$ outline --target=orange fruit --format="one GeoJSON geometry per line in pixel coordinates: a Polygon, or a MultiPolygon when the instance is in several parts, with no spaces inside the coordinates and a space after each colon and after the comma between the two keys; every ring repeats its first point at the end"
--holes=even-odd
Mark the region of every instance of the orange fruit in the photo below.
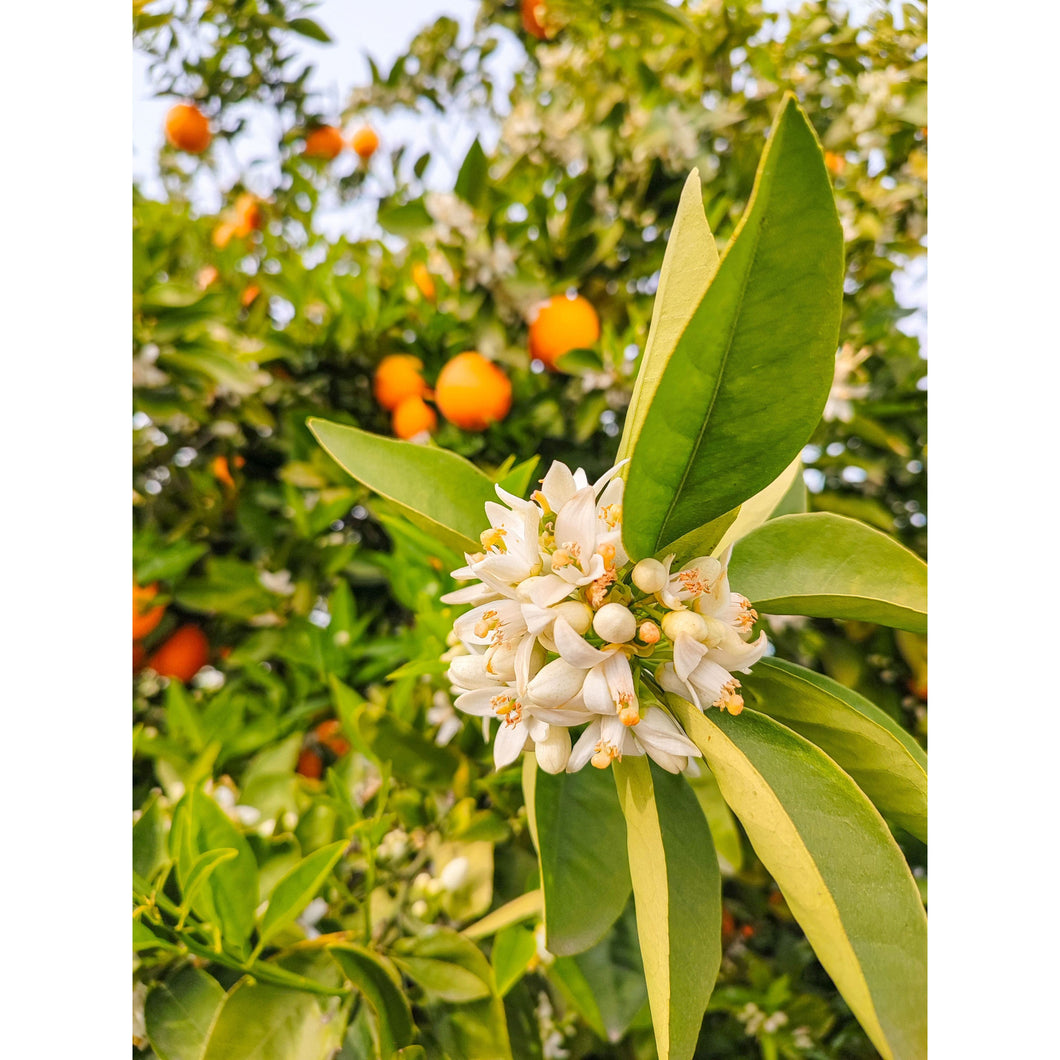
{"type": "Polygon", "coordinates": [[[447,420],[464,430],[483,431],[489,424],[503,419],[511,408],[512,390],[510,380],[499,367],[474,350],[455,355],[443,368],[438,378],[435,393],[436,404],[447,420]]]}
{"type": "Polygon", "coordinates": [[[437,416],[434,410],[417,394],[404,399],[392,412],[392,432],[401,439],[408,440],[424,432],[432,432],[437,427],[437,416]]]}
{"type": "Polygon", "coordinates": [[[148,660],[147,665],[160,675],[187,682],[207,663],[209,655],[209,646],[206,636],[196,625],[188,624],[177,629],[148,660]]]}
{"type": "Polygon", "coordinates": [[[600,321],[593,306],[580,295],[573,298],[559,294],[532,309],[529,330],[529,347],[531,356],[542,361],[549,368],[555,370],[558,358],[570,350],[592,346],[600,338],[600,321]]]}
{"type": "Polygon", "coordinates": [[[252,232],[261,228],[263,217],[260,201],[256,196],[250,193],[241,193],[235,200],[233,211],[235,230],[234,234],[242,238],[249,236],[252,232]]]}
{"type": "Polygon", "coordinates": [[[211,238],[213,245],[219,249],[224,249],[236,233],[238,227],[235,223],[228,221],[221,221],[214,229],[211,238]]]}
{"type": "Polygon", "coordinates": [[[323,759],[316,751],[306,748],[301,751],[296,766],[296,773],[311,779],[319,779],[323,772],[323,759]]]}
{"type": "Polygon", "coordinates": [[[244,308],[248,308],[253,303],[260,293],[260,287],[252,283],[245,288],[240,298],[241,304],[244,308]]]}
{"type": "Polygon", "coordinates": [[[412,280],[424,298],[430,301],[434,301],[436,294],[436,288],[432,277],[426,266],[422,262],[418,262],[413,265],[411,272],[412,280]]]}
{"type": "Polygon", "coordinates": [[[215,477],[228,489],[235,490],[236,485],[232,477],[227,458],[223,455],[217,455],[211,462],[211,469],[215,477]]]}
{"type": "Polygon", "coordinates": [[[199,155],[206,150],[212,138],[208,120],[197,107],[191,104],[182,103],[170,108],[165,121],[165,135],[170,144],[177,149],[199,155]]]}
{"type": "Polygon", "coordinates": [[[351,138],[351,145],[361,159],[367,161],[375,152],[379,145],[379,137],[371,127],[366,125],[355,131],[351,138]]]}
{"type": "Polygon", "coordinates": [[[374,375],[373,388],[376,400],[385,409],[392,412],[403,401],[410,397],[421,397],[426,389],[422,374],[423,363],[415,356],[404,354],[392,354],[384,357],[377,367],[374,375]]]}
{"type": "Polygon", "coordinates": [[[146,653],[146,651],[142,643],[133,640],[133,671],[135,672],[142,666],[146,653]]]}
{"type": "Polygon", "coordinates": [[[303,153],[306,157],[331,161],[345,148],[345,142],[339,129],[330,125],[324,125],[313,129],[306,134],[303,153]]]}
{"type": "Polygon", "coordinates": [[[314,735],[317,740],[333,752],[339,758],[350,750],[351,744],[342,733],[340,720],[330,719],[319,724],[314,731],[314,735]]]}
{"type": "Polygon", "coordinates": [[[539,0],[522,0],[521,7],[521,17],[524,30],[539,40],[546,40],[551,36],[544,23],[547,18],[547,10],[545,4],[539,0]]]}
{"type": "Polygon", "coordinates": [[[151,600],[157,595],[158,589],[157,582],[145,587],[140,587],[134,581],[133,588],[133,640],[139,640],[151,633],[159,624],[165,612],[165,605],[150,606],[151,600]]]}
{"type": "Polygon", "coordinates": [[[832,174],[837,176],[842,174],[846,167],[846,159],[841,155],[831,151],[824,151],[824,158],[826,167],[832,174]]]}

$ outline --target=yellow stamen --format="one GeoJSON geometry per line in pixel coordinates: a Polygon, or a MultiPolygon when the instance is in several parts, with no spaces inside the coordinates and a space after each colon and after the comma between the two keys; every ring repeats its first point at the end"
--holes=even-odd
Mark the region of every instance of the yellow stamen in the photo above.
{"type": "Polygon", "coordinates": [[[612,531],[621,522],[622,516],[622,505],[612,504],[604,507],[600,510],[600,514],[612,531]]]}
{"type": "Polygon", "coordinates": [[[489,550],[495,550],[502,553],[507,553],[507,547],[504,538],[508,532],[503,527],[481,532],[480,541],[484,549],[489,550]]]}
{"type": "Polygon", "coordinates": [[[594,750],[595,752],[590,761],[595,768],[604,769],[608,767],[614,759],[621,761],[622,757],[617,747],[600,740],[595,746],[594,750]]]}
{"type": "Polygon", "coordinates": [[[744,708],[744,701],[742,695],[735,691],[740,687],[740,682],[733,678],[723,687],[719,696],[712,705],[735,716],[739,714],[744,708]]]}

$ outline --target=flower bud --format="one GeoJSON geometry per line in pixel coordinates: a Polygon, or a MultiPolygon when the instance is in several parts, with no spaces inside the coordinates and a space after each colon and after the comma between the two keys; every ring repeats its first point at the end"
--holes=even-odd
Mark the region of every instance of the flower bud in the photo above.
{"type": "Polygon", "coordinates": [[[581,690],[586,674],[586,670],[573,666],[561,658],[545,665],[529,683],[527,689],[528,697],[541,707],[550,708],[558,707],[569,701],[581,690]]]}
{"type": "Polygon", "coordinates": [[[551,725],[546,739],[535,741],[535,753],[538,764],[543,771],[552,774],[557,774],[565,770],[572,746],[568,727],[551,725]]]}
{"type": "Polygon", "coordinates": [[[452,685],[462,688],[473,689],[487,685],[491,682],[492,676],[488,673],[486,656],[480,655],[461,655],[451,660],[447,678],[452,685]]]}
{"type": "Polygon", "coordinates": [[[574,600],[569,600],[561,603],[552,608],[558,618],[563,617],[579,635],[584,635],[589,629],[593,621],[593,611],[587,604],[574,600]]]}
{"type": "Polygon", "coordinates": [[[467,857],[459,856],[448,862],[441,871],[438,878],[442,888],[446,891],[452,892],[457,890],[467,881],[469,865],[467,857]]]}
{"type": "Polygon", "coordinates": [[[701,640],[707,634],[707,623],[703,617],[691,611],[670,611],[662,620],[662,630],[671,641],[675,641],[678,636],[685,635],[690,636],[696,640],[701,640]]]}
{"type": "Polygon", "coordinates": [[[631,640],[636,633],[637,625],[635,617],[629,609],[619,603],[606,604],[598,610],[592,622],[594,631],[606,642],[620,644],[631,640]]]}
{"type": "Polygon", "coordinates": [[[654,622],[650,620],[646,620],[640,624],[637,634],[637,638],[643,643],[650,646],[656,644],[660,640],[661,634],[659,626],[654,622]]]}
{"type": "Polygon", "coordinates": [[[710,648],[716,648],[731,639],[728,635],[733,632],[724,622],[712,617],[704,617],[705,631],[701,639],[710,648]]]}
{"type": "Polygon", "coordinates": [[[657,560],[649,558],[638,562],[633,569],[631,576],[633,584],[644,593],[657,593],[667,584],[667,577],[666,568],[657,560]]]}

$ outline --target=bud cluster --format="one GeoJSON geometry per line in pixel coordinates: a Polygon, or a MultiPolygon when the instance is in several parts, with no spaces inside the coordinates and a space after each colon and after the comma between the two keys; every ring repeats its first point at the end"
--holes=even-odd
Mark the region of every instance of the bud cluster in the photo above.
{"type": "Polygon", "coordinates": [[[491,718],[501,721],[493,746],[498,769],[531,748],[546,772],[576,771],[588,763],[603,769],[624,755],[647,755],[673,774],[694,767],[691,760],[702,755],[666,708],[664,692],[677,693],[702,710],[713,707],[738,715],[744,705],[733,670],[746,673],[767,649],[765,633],[752,640],[756,614],[745,597],[729,591],[726,557],[697,557],[674,573],[673,556],[630,563],[621,541],[623,480],[617,476],[621,463],[590,485],[584,473],[555,461],[528,502],[496,487],[503,504],[486,503],[490,528],[481,535],[482,549],[452,576],[472,583],[441,598],[445,603],[473,605],[454,624],[448,676],[459,710],[481,717],[487,739],[491,718]],[[573,745],[570,729],[582,729],[573,745]]]}

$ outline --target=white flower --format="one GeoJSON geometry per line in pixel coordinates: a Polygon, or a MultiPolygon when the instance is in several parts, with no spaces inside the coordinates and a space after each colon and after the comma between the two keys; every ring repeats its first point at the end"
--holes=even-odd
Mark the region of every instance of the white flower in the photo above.
{"type": "Polygon", "coordinates": [[[869,383],[851,383],[851,378],[863,362],[871,355],[872,351],[868,346],[856,352],[851,344],[845,342],[836,355],[833,383],[822,415],[825,420],[830,422],[838,420],[848,424],[853,418],[853,401],[863,399],[869,393],[869,383]]]}

